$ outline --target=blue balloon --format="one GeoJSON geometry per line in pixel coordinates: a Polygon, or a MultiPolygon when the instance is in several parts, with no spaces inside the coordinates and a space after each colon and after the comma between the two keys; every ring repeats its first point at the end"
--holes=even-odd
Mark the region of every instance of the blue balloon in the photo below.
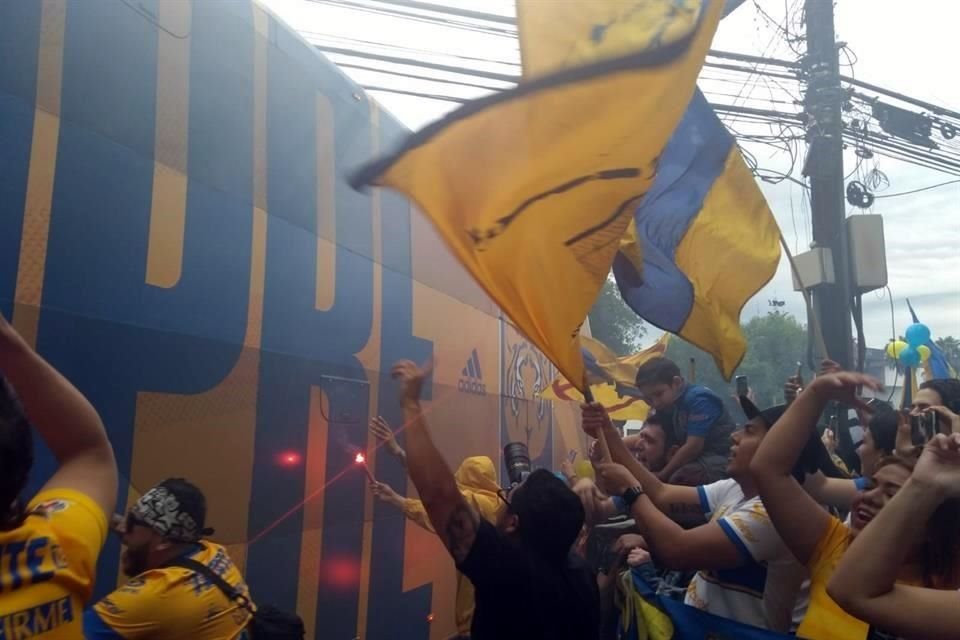
{"type": "Polygon", "coordinates": [[[910,345],[902,350],[899,357],[900,362],[905,366],[914,368],[920,365],[921,361],[921,357],[919,352],[914,346],[910,345]]]}
{"type": "Polygon", "coordinates": [[[914,323],[907,328],[905,335],[906,340],[910,346],[915,348],[925,344],[930,341],[931,333],[928,327],[921,323],[914,323]]]}

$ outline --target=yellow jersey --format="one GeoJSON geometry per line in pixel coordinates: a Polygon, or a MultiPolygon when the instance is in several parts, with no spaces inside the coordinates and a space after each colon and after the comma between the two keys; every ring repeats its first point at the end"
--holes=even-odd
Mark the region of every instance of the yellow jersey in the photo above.
{"type": "MultiPolygon", "coordinates": [[[[84,629],[86,639],[121,638],[125,640],[149,640],[153,639],[174,640],[234,640],[245,636],[245,629],[251,617],[248,611],[229,598],[203,576],[182,567],[166,567],[145,571],[101,600],[85,614],[84,629]]],[[[202,540],[195,551],[186,556],[207,566],[233,587],[249,598],[249,592],[241,574],[222,546],[202,540]]]]}
{"type": "Polygon", "coordinates": [[[0,532],[0,640],[19,640],[29,638],[43,640],[82,639],[82,608],[92,591],[97,559],[108,532],[106,515],[96,503],[84,494],[68,489],[50,489],[41,492],[28,504],[28,514],[22,525],[11,531],[0,532]]]}

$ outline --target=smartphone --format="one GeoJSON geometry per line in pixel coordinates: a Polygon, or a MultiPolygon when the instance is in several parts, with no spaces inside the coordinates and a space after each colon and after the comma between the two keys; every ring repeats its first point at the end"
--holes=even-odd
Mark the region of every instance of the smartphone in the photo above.
{"type": "Polygon", "coordinates": [[[912,442],[917,445],[921,445],[932,439],[936,433],[938,424],[937,414],[931,411],[917,415],[910,416],[912,442]]]}
{"type": "Polygon", "coordinates": [[[740,375],[735,377],[736,388],[736,392],[738,396],[747,396],[749,392],[749,388],[748,379],[746,375],[740,375]]]}
{"type": "Polygon", "coordinates": [[[798,361],[796,364],[797,366],[796,373],[795,377],[796,377],[797,384],[801,385],[801,387],[803,383],[802,372],[803,365],[801,364],[803,363],[798,361]]]}

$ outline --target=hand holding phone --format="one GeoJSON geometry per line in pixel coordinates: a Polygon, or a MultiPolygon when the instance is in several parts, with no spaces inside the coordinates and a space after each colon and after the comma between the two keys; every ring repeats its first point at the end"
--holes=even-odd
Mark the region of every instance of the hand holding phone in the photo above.
{"type": "Polygon", "coordinates": [[[743,375],[738,375],[735,380],[736,386],[736,390],[738,397],[744,397],[748,396],[749,392],[749,385],[747,376],[743,375]]]}

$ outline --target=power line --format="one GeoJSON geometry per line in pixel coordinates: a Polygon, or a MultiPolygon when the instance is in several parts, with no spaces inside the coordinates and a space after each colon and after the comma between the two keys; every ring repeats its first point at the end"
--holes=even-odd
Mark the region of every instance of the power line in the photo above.
{"type": "Polygon", "coordinates": [[[349,63],[338,63],[338,66],[343,67],[383,74],[445,84],[496,91],[502,90],[502,88],[493,86],[470,83],[463,81],[428,76],[368,66],[349,63]]]}
{"type": "Polygon", "coordinates": [[[502,24],[512,25],[516,25],[516,18],[500,14],[465,9],[416,0],[373,0],[381,4],[394,5],[452,15],[502,24]]]}
{"type": "Polygon", "coordinates": [[[411,66],[416,66],[463,75],[471,75],[504,82],[515,83],[519,81],[520,76],[515,74],[507,74],[475,69],[467,69],[451,65],[421,61],[409,58],[364,52],[337,47],[332,47],[318,44],[313,46],[321,51],[336,54],[369,59],[411,66]]]}
{"type": "Polygon", "coordinates": [[[875,195],[876,198],[888,198],[914,194],[954,184],[960,183],[960,179],[957,179],[916,189],[892,194],[883,194],[875,195]]]}

